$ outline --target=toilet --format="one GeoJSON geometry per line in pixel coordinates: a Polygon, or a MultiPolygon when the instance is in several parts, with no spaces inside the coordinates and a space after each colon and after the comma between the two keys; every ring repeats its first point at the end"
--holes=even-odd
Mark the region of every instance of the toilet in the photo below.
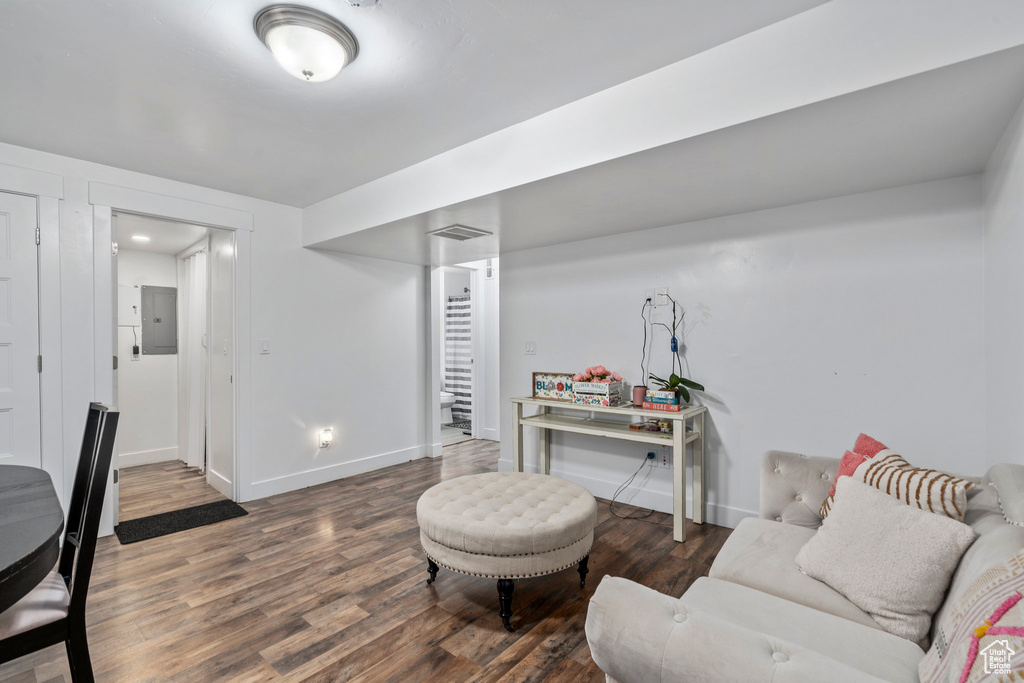
{"type": "Polygon", "coordinates": [[[453,422],[452,408],[455,403],[455,395],[449,392],[443,391],[440,392],[441,414],[441,424],[449,424],[453,422]]]}

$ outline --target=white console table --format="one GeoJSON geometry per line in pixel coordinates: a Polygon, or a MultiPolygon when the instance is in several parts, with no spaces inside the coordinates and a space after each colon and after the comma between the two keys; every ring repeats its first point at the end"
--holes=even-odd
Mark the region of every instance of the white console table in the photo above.
{"type": "Polygon", "coordinates": [[[539,428],[539,465],[542,473],[550,474],[549,431],[563,431],[663,446],[673,446],[673,536],[676,541],[685,541],[685,449],[687,444],[693,443],[692,481],[693,497],[693,522],[703,525],[706,500],[704,482],[704,418],[707,410],[705,406],[691,406],[676,412],[646,410],[630,405],[615,407],[585,406],[554,400],[524,397],[511,399],[514,406],[513,455],[513,471],[524,471],[523,426],[539,428]],[[673,421],[672,434],[629,429],[628,422],[600,419],[607,415],[649,418],[673,421]],[[523,406],[536,406],[537,414],[523,416],[523,406]],[[571,414],[554,414],[550,412],[553,407],[571,414]]]}

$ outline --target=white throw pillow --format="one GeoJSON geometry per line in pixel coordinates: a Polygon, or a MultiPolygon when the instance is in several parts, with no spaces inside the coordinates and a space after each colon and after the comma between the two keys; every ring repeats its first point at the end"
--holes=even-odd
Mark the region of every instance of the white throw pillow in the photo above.
{"type": "Polygon", "coordinates": [[[962,555],[976,538],[976,531],[961,522],[909,506],[889,495],[850,476],[838,480],[835,500],[829,514],[816,534],[797,554],[796,563],[805,574],[832,587],[874,618],[887,631],[915,642],[921,642],[928,633],[932,615],[942,602],[952,575],[962,555]]]}

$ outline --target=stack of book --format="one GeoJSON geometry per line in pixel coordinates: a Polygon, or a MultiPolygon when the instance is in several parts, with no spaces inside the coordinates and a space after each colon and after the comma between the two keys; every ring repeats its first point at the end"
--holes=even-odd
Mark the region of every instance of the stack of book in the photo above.
{"type": "Polygon", "coordinates": [[[573,382],[574,395],[573,402],[579,405],[599,405],[608,407],[620,405],[622,401],[622,382],[616,382],[604,383],[600,382],[573,382]]]}
{"type": "Polygon", "coordinates": [[[644,398],[643,408],[647,410],[653,410],[667,412],[679,412],[681,409],[679,394],[673,391],[666,391],[648,390],[644,398]]]}

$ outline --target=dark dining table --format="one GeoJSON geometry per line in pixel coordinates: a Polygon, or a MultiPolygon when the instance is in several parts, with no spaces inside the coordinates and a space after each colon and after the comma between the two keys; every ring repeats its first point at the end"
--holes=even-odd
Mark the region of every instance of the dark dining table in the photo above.
{"type": "Polygon", "coordinates": [[[29,593],[55,567],[60,551],[60,538],[64,525],[64,515],[50,476],[43,470],[26,466],[0,465],[0,611],[5,610],[29,593]]]}

